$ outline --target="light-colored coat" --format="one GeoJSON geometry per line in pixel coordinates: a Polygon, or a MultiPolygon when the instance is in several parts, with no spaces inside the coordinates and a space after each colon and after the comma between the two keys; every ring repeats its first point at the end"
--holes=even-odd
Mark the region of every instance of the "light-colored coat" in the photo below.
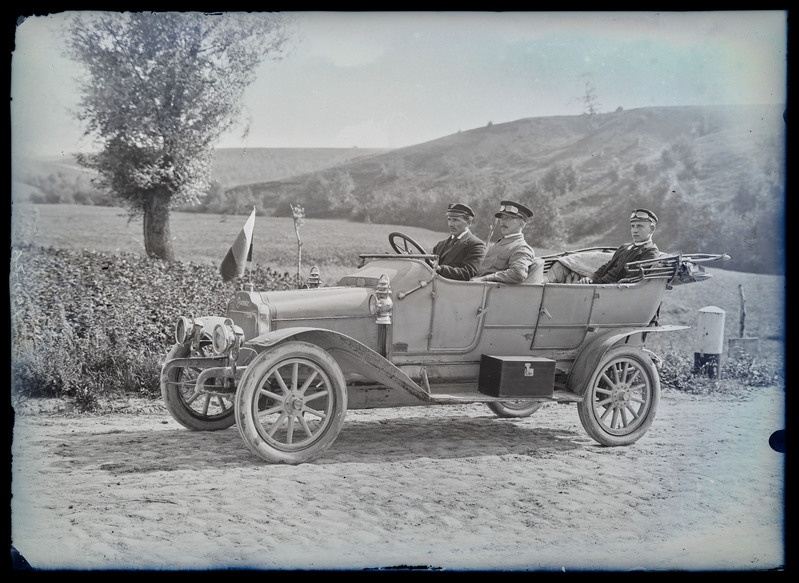
{"type": "Polygon", "coordinates": [[[525,241],[523,233],[515,233],[503,237],[489,248],[478,270],[477,276],[482,277],[484,281],[492,281],[506,283],[520,283],[524,282],[535,257],[534,249],[525,241]]]}

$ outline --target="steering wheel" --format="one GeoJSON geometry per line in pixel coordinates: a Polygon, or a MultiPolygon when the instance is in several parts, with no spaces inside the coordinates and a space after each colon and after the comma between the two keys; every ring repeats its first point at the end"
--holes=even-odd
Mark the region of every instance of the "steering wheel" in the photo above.
{"type": "Polygon", "coordinates": [[[393,232],[389,234],[389,243],[396,253],[401,254],[416,254],[417,252],[420,254],[427,254],[427,253],[422,246],[410,237],[400,232],[393,232]]]}
{"type": "MultiPolygon", "coordinates": [[[[393,232],[389,234],[389,241],[390,245],[395,252],[399,254],[406,254],[410,255],[419,254],[426,255],[428,254],[421,245],[409,236],[399,232],[393,232]]],[[[426,258],[425,261],[432,267],[434,267],[434,261],[426,258]]]]}

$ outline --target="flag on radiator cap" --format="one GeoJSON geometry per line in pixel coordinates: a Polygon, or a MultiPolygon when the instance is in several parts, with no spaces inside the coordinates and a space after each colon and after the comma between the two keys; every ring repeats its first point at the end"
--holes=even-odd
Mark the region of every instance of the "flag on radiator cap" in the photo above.
{"type": "Polygon", "coordinates": [[[220,267],[220,273],[224,282],[228,282],[232,280],[240,277],[244,274],[247,262],[252,261],[253,234],[256,211],[254,208],[234,243],[227,253],[220,267]]]}

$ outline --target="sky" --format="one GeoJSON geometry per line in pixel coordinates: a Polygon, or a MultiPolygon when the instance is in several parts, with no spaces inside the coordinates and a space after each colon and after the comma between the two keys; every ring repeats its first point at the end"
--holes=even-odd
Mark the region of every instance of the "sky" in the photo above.
{"type": "MultiPolygon", "coordinates": [[[[657,106],[787,103],[787,11],[764,11],[644,12],[296,12],[290,53],[281,60],[267,60],[258,68],[256,81],[245,91],[243,124],[250,124],[245,138],[240,128],[222,137],[217,147],[251,147],[398,148],[422,143],[465,130],[532,117],[583,114],[587,108],[581,99],[590,85],[599,112],[657,106]]],[[[58,155],[93,149],[73,113],[79,99],[75,79],[80,70],[62,55],[60,34],[66,13],[30,17],[17,26],[11,69],[11,137],[13,154],[58,155]]]]}

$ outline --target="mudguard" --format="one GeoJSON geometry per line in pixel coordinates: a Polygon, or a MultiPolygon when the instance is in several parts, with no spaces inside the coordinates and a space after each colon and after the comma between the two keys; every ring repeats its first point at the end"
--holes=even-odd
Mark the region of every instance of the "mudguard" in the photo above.
{"type": "Polygon", "coordinates": [[[291,340],[300,340],[314,344],[325,350],[334,358],[345,373],[355,373],[384,386],[405,390],[421,401],[432,402],[430,394],[402,371],[377,352],[352,337],[331,330],[309,327],[293,327],[267,333],[247,341],[244,346],[252,349],[260,354],[279,344],[291,340]]]}
{"type": "Polygon", "coordinates": [[[566,390],[582,396],[588,382],[605,353],[613,346],[632,335],[640,333],[649,333],[666,332],[687,329],[691,326],[675,325],[665,325],[663,326],[652,326],[633,328],[611,329],[600,334],[586,344],[577,356],[569,372],[566,383],[566,390]]]}

